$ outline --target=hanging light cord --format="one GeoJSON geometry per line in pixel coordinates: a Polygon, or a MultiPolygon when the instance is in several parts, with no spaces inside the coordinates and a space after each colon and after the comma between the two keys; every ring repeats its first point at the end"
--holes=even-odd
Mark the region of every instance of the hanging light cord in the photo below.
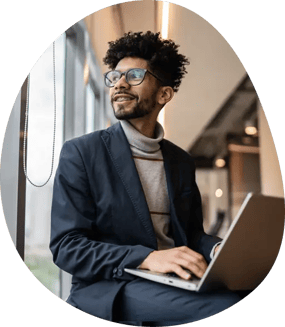
{"type": "Polygon", "coordinates": [[[25,157],[26,159],[26,154],[27,134],[27,129],[29,110],[29,94],[30,78],[30,74],[28,75],[27,92],[26,110],[25,117],[24,137],[23,150],[23,166],[25,175],[27,179],[33,186],[38,187],[42,187],[46,185],[49,181],[51,177],[53,172],[54,158],[55,143],[56,125],[56,90],[55,69],[55,42],[53,42],[53,74],[54,94],[54,124],[53,141],[52,156],[51,171],[47,181],[43,184],[41,185],[37,185],[32,182],[27,175],[25,157]]]}

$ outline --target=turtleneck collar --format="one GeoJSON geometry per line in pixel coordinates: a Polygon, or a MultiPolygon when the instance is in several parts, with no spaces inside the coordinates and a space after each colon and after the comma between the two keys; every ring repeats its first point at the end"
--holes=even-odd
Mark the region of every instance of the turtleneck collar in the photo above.
{"type": "Polygon", "coordinates": [[[142,134],[137,130],[126,120],[121,120],[120,123],[124,131],[128,141],[130,145],[135,147],[140,150],[149,153],[158,151],[160,148],[159,142],[163,139],[164,135],[164,131],[163,128],[160,123],[156,122],[155,133],[154,138],[149,138],[142,134]]]}

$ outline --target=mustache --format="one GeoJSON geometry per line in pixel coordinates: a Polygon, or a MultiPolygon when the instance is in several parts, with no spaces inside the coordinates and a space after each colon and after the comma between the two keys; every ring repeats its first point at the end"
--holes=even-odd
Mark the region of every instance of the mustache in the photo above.
{"type": "Polygon", "coordinates": [[[112,101],[114,101],[114,97],[121,94],[128,95],[129,95],[134,98],[136,98],[136,96],[131,93],[127,91],[118,91],[112,95],[111,100],[112,101]]]}

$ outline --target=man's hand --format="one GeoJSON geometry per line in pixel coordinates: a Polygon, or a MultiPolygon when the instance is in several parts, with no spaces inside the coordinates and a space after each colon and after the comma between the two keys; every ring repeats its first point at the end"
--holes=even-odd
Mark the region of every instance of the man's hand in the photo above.
{"type": "Polygon", "coordinates": [[[182,278],[187,280],[191,278],[191,275],[187,273],[184,269],[188,269],[189,270],[198,277],[201,278],[205,272],[207,268],[207,264],[203,256],[196,252],[185,246],[174,248],[173,249],[156,251],[150,253],[140,266],[140,268],[145,269],[152,271],[164,273],[174,272],[175,273],[182,278]]]}

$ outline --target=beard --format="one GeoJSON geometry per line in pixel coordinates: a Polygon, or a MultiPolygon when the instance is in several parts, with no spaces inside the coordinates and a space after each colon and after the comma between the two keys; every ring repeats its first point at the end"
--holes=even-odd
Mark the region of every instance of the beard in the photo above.
{"type": "Polygon", "coordinates": [[[113,101],[111,102],[113,109],[115,117],[119,120],[127,120],[144,117],[154,111],[156,103],[155,98],[155,94],[153,94],[150,98],[140,101],[128,108],[128,105],[117,103],[116,105],[117,109],[115,109],[113,101]]]}

